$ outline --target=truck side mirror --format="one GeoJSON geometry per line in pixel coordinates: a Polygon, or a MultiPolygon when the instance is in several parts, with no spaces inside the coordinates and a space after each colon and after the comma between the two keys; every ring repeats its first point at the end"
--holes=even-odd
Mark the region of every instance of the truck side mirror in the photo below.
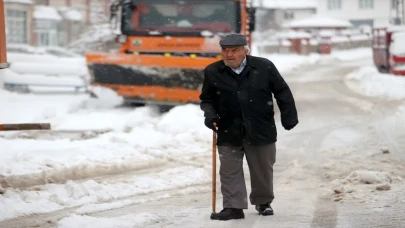
{"type": "Polygon", "coordinates": [[[255,30],[255,17],[256,9],[254,8],[248,8],[247,10],[249,21],[249,31],[251,32],[255,30]]]}

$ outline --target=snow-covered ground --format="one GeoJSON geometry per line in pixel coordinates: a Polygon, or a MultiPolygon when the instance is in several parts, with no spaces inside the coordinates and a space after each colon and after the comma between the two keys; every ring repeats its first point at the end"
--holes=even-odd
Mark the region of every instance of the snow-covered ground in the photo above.
{"type": "MultiPolygon", "coordinates": [[[[60,210],[68,210],[56,223],[57,227],[127,227],[155,225],[165,220],[160,216],[142,209],[144,203],[201,193],[209,193],[211,177],[210,164],[212,132],[203,125],[203,114],[197,105],[178,106],[163,114],[153,107],[129,108],[119,107],[121,100],[108,90],[100,90],[101,94],[105,94],[100,101],[81,94],[71,95],[51,95],[17,94],[0,89],[0,108],[0,123],[27,122],[48,122],[52,124],[53,132],[0,132],[0,149],[2,156],[0,160],[0,221],[37,213],[47,213],[60,210]],[[139,209],[130,213],[103,217],[88,215],[89,214],[128,207],[139,204],[139,209]]],[[[334,76],[343,79],[339,64],[371,57],[371,50],[360,49],[352,51],[338,51],[327,57],[313,54],[309,56],[281,55],[264,55],[275,63],[295,91],[302,121],[292,133],[284,131],[277,120],[280,138],[278,161],[283,166],[277,167],[277,192],[283,197],[283,192],[298,196],[297,189],[308,187],[316,189],[321,183],[323,194],[338,201],[361,199],[370,202],[382,194],[369,192],[390,189],[393,195],[402,186],[401,173],[405,168],[393,163],[396,154],[395,149],[384,144],[368,145],[370,141],[374,142],[378,131],[370,130],[368,124],[357,127],[356,123],[365,122],[372,109],[361,107],[378,107],[371,101],[339,93],[334,90],[337,83],[322,81],[322,77],[334,76]],[[313,176],[320,170],[325,173],[326,184],[313,176]],[[324,102],[327,108],[311,106],[311,102],[324,102]],[[331,66],[317,67],[326,61],[332,62],[331,66]],[[357,105],[358,112],[350,113],[357,105]],[[303,80],[292,80],[300,76],[303,80]]],[[[364,95],[403,99],[403,78],[377,74],[370,66],[354,71],[352,66],[345,82],[352,81],[350,88],[364,95]]],[[[390,115],[380,119],[384,127],[398,124],[405,124],[405,105],[397,107],[390,115]]],[[[287,210],[288,205],[294,206],[294,202],[276,202],[276,209],[287,210]]],[[[312,203],[317,198],[309,193],[303,202],[312,203]]],[[[190,217],[187,211],[180,211],[176,218],[190,217]]],[[[302,216],[312,213],[312,209],[307,207],[302,216]]],[[[206,198],[203,207],[210,207],[206,198]]],[[[400,137],[401,131],[396,131],[394,136],[400,137]]]]}
{"type": "Polygon", "coordinates": [[[376,97],[392,99],[405,99],[405,76],[397,76],[390,74],[385,74],[379,73],[375,66],[365,66],[361,68],[352,72],[346,76],[346,81],[347,85],[351,87],[353,91],[369,96],[376,97]]]}

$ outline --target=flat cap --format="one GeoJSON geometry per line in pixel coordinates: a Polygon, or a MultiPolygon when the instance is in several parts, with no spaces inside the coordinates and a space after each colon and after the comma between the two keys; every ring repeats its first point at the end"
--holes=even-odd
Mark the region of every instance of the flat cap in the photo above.
{"type": "Polygon", "coordinates": [[[221,47],[228,46],[244,46],[248,44],[245,36],[240,34],[230,34],[221,38],[219,44],[221,47]]]}

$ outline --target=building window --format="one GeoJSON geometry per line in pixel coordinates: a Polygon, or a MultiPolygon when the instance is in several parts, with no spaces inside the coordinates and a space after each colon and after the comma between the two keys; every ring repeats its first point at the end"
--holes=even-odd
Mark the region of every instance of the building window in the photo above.
{"type": "Polygon", "coordinates": [[[50,5],[50,1],[48,0],[37,0],[36,3],[38,5],[50,5]]]}
{"type": "Polygon", "coordinates": [[[360,20],[350,20],[350,23],[356,28],[358,28],[366,26],[373,27],[374,25],[374,20],[372,19],[364,19],[360,20]]]}
{"type": "Polygon", "coordinates": [[[327,5],[329,10],[332,10],[341,9],[341,0],[328,0],[327,5]]]}
{"type": "Polygon", "coordinates": [[[26,44],[27,42],[27,13],[28,12],[20,10],[8,9],[6,11],[6,21],[7,35],[6,37],[7,43],[26,44]]]}
{"type": "Polygon", "coordinates": [[[38,41],[37,45],[40,46],[57,46],[58,44],[58,35],[56,31],[50,30],[52,31],[37,31],[37,35],[38,41]]]}
{"type": "Polygon", "coordinates": [[[397,8],[399,4],[399,1],[401,0],[391,0],[391,8],[393,9],[397,9],[397,8]]]}
{"type": "Polygon", "coordinates": [[[35,33],[36,31],[37,37],[37,44],[40,46],[54,46],[58,45],[58,28],[59,24],[58,21],[47,20],[41,19],[36,19],[34,22],[35,27],[34,28],[35,33]]]}
{"type": "Polygon", "coordinates": [[[374,0],[359,0],[359,8],[362,9],[373,9],[374,5],[374,0]]]}
{"type": "Polygon", "coordinates": [[[284,14],[284,19],[289,20],[294,19],[294,12],[292,11],[285,11],[284,14]]]}

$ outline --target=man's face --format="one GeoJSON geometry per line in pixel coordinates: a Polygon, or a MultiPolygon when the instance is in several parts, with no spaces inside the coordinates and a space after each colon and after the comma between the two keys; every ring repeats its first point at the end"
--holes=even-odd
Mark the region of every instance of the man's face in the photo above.
{"type": "Polygon", "coordinates": [[[223,47],[222,50],[222,57],[226,65],[230,66],[234,68],[238,68],[244,59],[248,52],[243,46],[239,46],[237,47],[223,47]]]}

